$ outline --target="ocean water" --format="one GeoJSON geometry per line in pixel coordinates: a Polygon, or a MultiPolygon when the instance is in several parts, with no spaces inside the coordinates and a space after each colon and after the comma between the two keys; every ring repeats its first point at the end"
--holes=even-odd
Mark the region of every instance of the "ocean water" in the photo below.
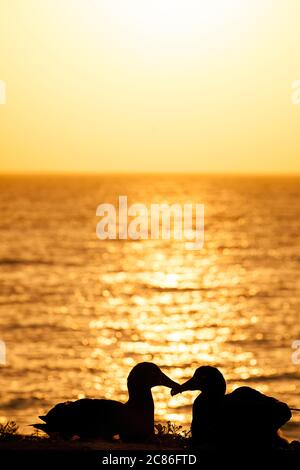
{"type": "MultiPolygon", "coordinates": [[[[30,424],[57,402],[82,397],[106,397],[123,400],[127,397],[126,378],[133,365],[141,361],[154,361],[173,379],[181,382],[187,379],[199,365],[208,364],[218,366],[226,377],[229,391],[240,385],[248,385],[287,402],[292,406],[300,407],[300,365],[291,363],[292,342],[300,338],[300,178],[276,177],[190,176],[1,176],[0,181],[0,340],[5,341],[8,362],[0,367],[0,420],[15,419],[23,432],[31,432],[30,424]],[[203,203],[205,207],[205,241],[203,249],[191,252],[182,241],[155,240],[133,241],[100,241],[96,236],[96,207],[103,202],[115,203],[119,195],[128,195],[129,202],[156,203],[203,203]]],[[[171,421],[188,427],[191,417],[191,406],[195,391],[170,398],[169,390],[159,387],[154,390],[157,421],[171,421]]],[[[293,420],[285,429],[289,438],[300,438],[300,413],[295,413],[293,420]]]]}

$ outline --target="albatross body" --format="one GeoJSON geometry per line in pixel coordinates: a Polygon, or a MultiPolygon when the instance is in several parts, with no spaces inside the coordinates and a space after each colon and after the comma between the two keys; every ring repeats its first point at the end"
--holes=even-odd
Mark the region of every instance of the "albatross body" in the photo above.
{"type": "Polygon", "coordinates": [[[288,406],[272,397],[267,396],[249,387],[241,387],[226,395],[226,383],[224,377],[218,369],[210,366],[199,367],[192,378],[171,393],[174,395],[187,390],[200,390],[201,394],[195,399],[193,406],[193,416],[191,428],[193,446],[228,447],[232,446],[247,447],[254,446],[264,448],[275,447],[286,442],[278,436],[278,431],[291,417],[291,412],[288,406]]]}
{"type": "Polygon", "coordinates": [[[83,439],[94,438],[112,439],[114,435],[119,435],[123,441],[144,441],[154,436],[154,405],[151,388],[157,386],[164,386],[177,389],[178,384],[165,375],[156,364],[144,362],[136,365],[131,371],[127,380],[129,398],[126,404],[114,400],[100,399],[83,399],[72,402],[59,403],[44,416],[40,416],[44,423],[34,425],[35,428],[40,429],[49,434],[58,433],[63,439],[69,439],[76,435],[83,439]]]}

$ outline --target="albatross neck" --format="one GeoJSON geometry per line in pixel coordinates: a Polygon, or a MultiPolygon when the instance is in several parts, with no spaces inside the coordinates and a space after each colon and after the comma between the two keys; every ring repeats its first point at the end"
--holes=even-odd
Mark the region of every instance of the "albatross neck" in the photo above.
{"type": "Polygon", "coordinates": [[[226,392],[226,384],[214,384],[214,386],[209,387],[203,390],[202,391],[201,396],[206,399],[217,401],[224,399],[226,392]]]}
{"type": "Polygon", "coordinates": [[[128,390],[129,396],[128,404],[137,405],[141,404],[142,405],[148,404],[148,406],[150,405],[154,406],[153,397],[152,398],[151,388],[147,387],[139,386],[141,387],[132,386],[128,386],[128,390]]]}

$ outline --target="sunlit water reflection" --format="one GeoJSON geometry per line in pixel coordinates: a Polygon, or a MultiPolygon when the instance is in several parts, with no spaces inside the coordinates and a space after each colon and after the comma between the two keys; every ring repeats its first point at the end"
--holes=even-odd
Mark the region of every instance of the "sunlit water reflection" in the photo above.
{"type": "MultiPolygon", "coordinates": [[[[1,295],[0,339],[7,344],[7,366],[1,366],[0,414],[3,420],[10,418],[16,419],[24,433],[31,430],[25,426],[36,421],[37,416],[59,401],[86,396],[126,400],[126,378],[132,366],[141,361],[155,361],[172,379],[182,382],[201,364],[211,364],[220,368],[228,381],[228,391],[245,383],[300,408],[300,365],[293,365],[291,343],[300,337],[299,315],[300,219],[300,180],[295,178],[181,177],[142,176],[122,177],[1,177],[0,182],[1,229],[0,266],[1,295]],[[97,205],[103,202],[116,202],[118,195],[127,194],[131,202],[156,203],[165,202],[182,204],[188,202],[205,204],[205,244],[202,250],[189,252],[181,241],[101,241],[96,238],[95,230],[98,219],[95,215],[97,205]]],[[[157,420],[169,420],[186,425],[190,422],[190,405],[195,393],[189,393],[171,398],[168,389],[158,388],[154,390],[157,420]]],[[[290,437],[299,437],[298,415],[286,430],[290,437]]]]}

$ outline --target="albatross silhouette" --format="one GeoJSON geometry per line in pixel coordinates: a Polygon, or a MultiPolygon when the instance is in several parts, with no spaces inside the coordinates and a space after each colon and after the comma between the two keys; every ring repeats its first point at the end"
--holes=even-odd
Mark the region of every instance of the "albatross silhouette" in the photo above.
{"type": "Polygon", "coordinates": [[[226,382],[222,374],[217,368],[209,366],[202,366],[197,369],[192,378],[180,386],[171,391],[172,396],[188,390],[198,390],[202,392],[195,400],[193,406],[193,416],[191,428],[192,436],[192,444],[196,446],[213,447],[228,447],[237,445],[241,447],[270,448],[285,445],[286,441],[278,435],[278,429],[291,419],[291,411],[287,404],[265,395],[250,387],[240,387],[226,395],[226,382]]]}
{"type": "Polygon", "coordinates": [[[66,440],[78,435],[81,439],[86,439],[99,437],[105,439],[111,439],[118,434],[123,441],[144,441],[154,436],[154,405],[151,388],[157,386],[163,386],[176,389],[179,385],[164,374],[156,364],[144,362],[136,365],[130,372],[127,381],[129,398],[126,404],[113,400],[103,399],[82,399],[72,402],[57,403],[45,416],[39,416],[45,423],[34,424],[34,428],[42,430],[48,434],[57,433],[66,440]]]}

